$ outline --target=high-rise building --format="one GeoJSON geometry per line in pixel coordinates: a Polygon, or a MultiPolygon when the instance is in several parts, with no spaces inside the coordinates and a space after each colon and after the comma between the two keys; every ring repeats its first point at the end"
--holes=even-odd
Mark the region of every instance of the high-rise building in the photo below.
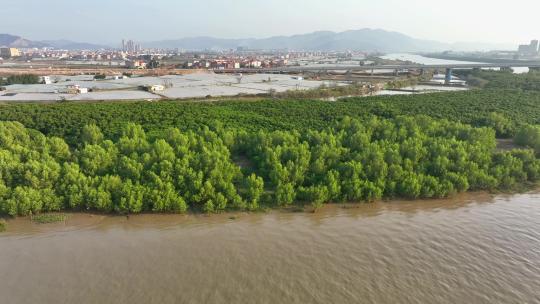
{"type": "Polygon", "coordinates": [[[125,44],[125,50],[123,51],[130,53],[135,53],[140,51],[140,45],[135,43],[133,40],[128,40],[125,44]]]}
{"type": "Polygon", "coordinates": [[[519,45],[518,51],[519,55],[526,56],[538,56],[539,54],[539,41],[537,40],[532,40],[529,45],[519,45]]]}
{"type": "Polygon", "coordinates": [[[132,40],[127,40],[123,39],[122,42],[122,51],[125,52],[129,53],[133,53],[137,51],[137,44],[132,40]]]}
{"type": "Polygon", "coordinates": [[[532,40],[530,45],[531,49],[530,48],[531,52],[533,52],[538,53],[539,47],[539,41],[537,40],[532,40]]]}
{"type": "Polygon", "coordinates": [[[137,53],[141,51],[142,50],[141,45],[136,43],[132,40],[127,40],[127,41],[123,39],[122,42],[122,50],[123,52],[132,53],[137,53]]]}

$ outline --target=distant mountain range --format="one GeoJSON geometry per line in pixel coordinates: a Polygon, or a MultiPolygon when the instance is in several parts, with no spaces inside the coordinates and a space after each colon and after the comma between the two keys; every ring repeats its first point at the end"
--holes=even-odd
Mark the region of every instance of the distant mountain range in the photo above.
{"type": "Polygon", "coordinates": [[[90,50],[111,48],[107,46],[88,43],[83,43],[66,40],[54,40],[32,41],[18,36],[6,34],[0,34],[0,47],[30,48],[36,48],[51,47],[57,49],[75,50],[80,49],[85,49],[90,50]]]}
{"type": "Polygon", "coordinates": [[[321,31],[307,34],[288,36],[278,36],[261,39],[223,39],[208,37],[198,37],[142,43],[146,47],[171,48],[178,48],[190,50],[204,49],[215,50],[228,49],[240,47],[252,49],[275,49],[332,51],[353,50],[376,51],[392,52],[397,51],[422,51],[420,50],[432,51],[436,49],[444,49],[444,44],[433,41],[418,40],[399,33],[381,30],[361,29],[363,30],[349,31],[337,33],[328,31],[321,31]]]}
{"type": "Polygon", "coordinates": [[[34,47],[41,47],[45,46],[44,44],[28,40],[21,37],[7,34],[0,34],[0,46],[5,47],[27,48],[34,47]]]}
{"type": "Polygon", "coordinates": [[[365,51],[396,52],[425,52],[451,50],[473,51],[480,50],[509,49],[514,49],[518,46],[506,44],[464,43],[451,44],[428,40],[416,39],[400,33],[376,29],[363,29],[341,32],[321,31],[307,34],[288,36],[278,36],[261,39],[224,39],[209,37],[202,37],[184,38],[176,40],[166,40],[143,43],[143,47],[168,48],[178,48],[188,50],[213,50],[234,49],[241,47],[252,49],[277,49],[333,51],[358,50],[365,51]]]}
{"type": "MultiPolygon", "coordinates": [[[[429,52],[450,50],[461,51],[501,50],[511,50],[518,47],[510,44],[462,43],[451,44],[428,40],[416,39],[400,33],[376,29],[361,29],[341,32],[321,31],[305,34],[289,36],[278,36],[261,39],[250,38],[246,39],[228,39],[209,37],[195,37],[172,40],[165,40],[142,43],[143,47],[154,48],[167,48],[172,49],[177,48],[185,50],[226,50],[241,47],[249,49],[282,50],[337,51],[353,50],[366,51],[395,52],[429,52]]],[[[0,34],[0,46],[19,47],[17,48],[48,47],[71,50],[76,49],[94,49],[111,48],[106,46],[88,43],[75,42],[67,40],[53,40],[33,41],[17,36],[5,34],[0,34]]]]}

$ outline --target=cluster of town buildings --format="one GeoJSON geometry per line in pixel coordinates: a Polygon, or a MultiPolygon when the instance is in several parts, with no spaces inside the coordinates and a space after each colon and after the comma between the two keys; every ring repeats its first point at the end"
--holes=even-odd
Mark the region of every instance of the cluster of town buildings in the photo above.
{"type": "MultiPolygon", "coordinates": [[[[338,55],[330,52],[306,51],[301,52],[252,50],[240,48],[223,51],[212,51],[188,52],[178,49],[142,49],[141,45],[131,40],[122,40],[121,48],[113,49],[89,50],[63,50],[47,48],[31,48],[19,50],[15,48],[0,48],[0,58],[9,59],[19,62],[32,63],[40,63],[52,66],[56,64],[61,65],[109,66],[124,67],[132,69],[151,69],[161,67],[180,69],[212,69],[216,70],[250,68],[271,68],[302,64],[306,62],[319,63],[315,60],[333,58],[338,55]]],[[[355,56],[353,52],[348,56],[355,56]]],[[[363,52],[360,56],[366,56],[363,52]]]]}
{"type": "Polygon", "coordinates": [[[220,56],[217,58],[204,59],[198,58],[189,59],[179,66],[179,67],[187,69],[229,69],[252,68],[265,68],[285,66],[288,65],[289,55],[284,55],[282,56],[277,56],[273,58],[250,57],[236,56],[220,56]]]}
{"type": "Polygon", "coordinates": [[[30,60],[116,60],[123,60],[127,58],[127,53],[121,52],[114,50],[101,50],[97,51],[89,50],[61,50],[46,48],[41,49],[35,48],[24,49],[10,48],[0,48],[0,56],[4,59],[13,58],[11,59],[30,60]]]}
{"type": "Polygon", "coordinates": [[[271,52],[247,50],[229,50],[228,52],[216,53],[184,53],[180,56],[184,61],[176,67],[187,69],[212,69],[221,70],[219,69],[267,68],[280,67],[289,65],[312,64],[322,64],[322,61],[331,59],[331,63],[335,63],[338,58],[343,59],[360,58],[364,59],[368,55],[363,52],[350,52],[346,53],[324,52],[317,51],[311,52],[287,52],[279,51],[271,52]]]}
{"type": "Polygon", "coordinates": [[[304,53],[285,53],[281,52],[271,53],[262,53],[252,52],[240,53],[236,51],[220,52],[211,51],[205,52],[184,52],[177,50],[142,50],[139,45],[130,40],[122,42],[122,50],[59,50],[45,48],[41,49],[27,49],[19,50],[15,48],[0,48],[0,58],[14,60],[22,62],[46,62],[52,65],[57,64],[84,64],[114,66],[124,66],[128,68],[137,69],[157,68],[164,64],[170,67],[184,69],[226,69],[278,67],[288,65],[290,59],[308,55],[304,53]]]}

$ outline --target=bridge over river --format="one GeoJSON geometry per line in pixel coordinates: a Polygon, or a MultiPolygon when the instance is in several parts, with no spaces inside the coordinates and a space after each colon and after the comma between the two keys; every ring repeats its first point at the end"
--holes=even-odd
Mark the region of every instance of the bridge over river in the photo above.
{"type": "Polygon", "coordinates": [[[340,71],[344,71],[348,73],[353,72],[360,71],[393,70],[396,77],[402,71],[418,70],[422,71],[427,70],[446,70],[446,81],[448,84],[451,80],[453,70],[458,69],[481,69],[498,68],[505,69],[525,67],[528,68],[540,68],[540,61],[515,61],[517,62],[493,63],[460,63],[438,64],[413,64],[391,65],[344,65],[294,66],[288,66],[269,68],[252,68],[230,69],[215,69],[214,72],[219,73],[294,73],[317,72],[340,71]]]}

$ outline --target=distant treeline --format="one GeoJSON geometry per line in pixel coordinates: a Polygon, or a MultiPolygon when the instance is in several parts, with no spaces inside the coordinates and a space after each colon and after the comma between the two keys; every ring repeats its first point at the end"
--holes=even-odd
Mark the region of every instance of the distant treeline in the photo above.
{"type": "Polygon", "coordinates": [[[41,80],[39,76],[31,74],[24,74],[20,75],[13,75],[6,78],[0,78],[0,85],[24,84],[39,84],[41,80]]]}
{"type": "Polygon", "coordinates": [[[469,84],[480,87],[484,89],[505,90],[516,90],[532,92],[540,92],[540,72],[534,69],[527,73],[515,74],[511,71],[496,71],[482,70],[456,71],[461,75],[465,76],[469,83],[469,84]]]}
{"type": "Polygon", "coordinates": [[[347,85],[335,85],[329,86],[325,84],[321,85],[319,88],[306,90],[290,90],[283,92],[276,92],[272,90],[267,94],[273,97],[289,99],[308,99],[325,98],[345,96],[355,96],[366,95],[375,90],[370,88],[369,86],[361,83],[354,83],[347,85]]]}

